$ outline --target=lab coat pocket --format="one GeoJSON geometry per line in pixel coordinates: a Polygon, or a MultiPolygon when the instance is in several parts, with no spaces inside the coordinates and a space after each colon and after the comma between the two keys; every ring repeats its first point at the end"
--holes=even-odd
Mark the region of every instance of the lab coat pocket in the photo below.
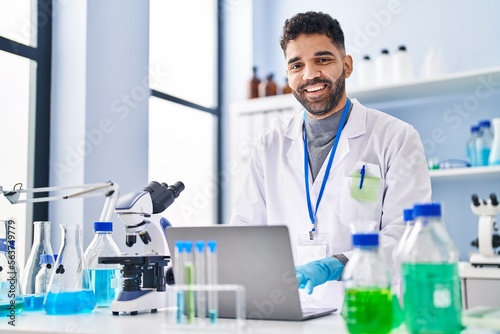
{"type": "Polygon", "coordinates": [[[349,176],[344,177],[342,184],[341,198],[340,199],[342,211],[341,215],[343,223],[347,225],[352,230],[356,230],[355,226],[362,222],[373,222],[378,225],[382,214],[382,202],[385,185],[385,181],[375,173],[366,173],[363,177],[359,168],[349,176]]]}

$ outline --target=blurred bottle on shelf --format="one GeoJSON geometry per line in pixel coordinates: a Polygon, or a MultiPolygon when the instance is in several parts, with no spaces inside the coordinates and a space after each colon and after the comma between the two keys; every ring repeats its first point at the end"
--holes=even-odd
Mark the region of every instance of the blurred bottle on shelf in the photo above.
{"type": "Polygon", "coordinates": [[[248,98],[250,99],[259,97],[259,85],[262,81],[258,78],[257,71],[258,70],[256,66],[252,67],[253,74],[248,84],[248,98]]]}
{"type": "Polygon", "coordinates": [[[387,85],[393,83],[393,71],[392,60],[389,53],[388,49],[382,49],[380,53],[375,60],[375,73],[376,81],[377,85],[387,85]]]}
{"type": "Polygon", "coordinates": [[[288,78],[285,78],[285,83],[282,89],[282,93],[285,94],[291,94],[292,92],[291,86],[290,88],[288,81],[288,78]]]}
{"type": "Polygon", "coordinates": [[[490,153],[489,160],[489,165],[500,165],[500,118],[495,118],[492,120],[493,128],[493,140],[490,153]]]}
{"type": "Polygon", "coordinates": [[[470,129],[470,136],[467,142],[466,149],[467,155],[467,159],[471,167],[477,166],[477,161],[476,144],[476,140],[478,136],[479,132],[479,126],[475,125],[472,125],[470,129]]]}
{"type": "Polygon", "coordinates": [[[266,80],[260,83],[259,86],[259,96],[263,97],[266,96],[272,96],[277,95],[277,91],[278,87],[276,83],[274,81],[274,77],[273,73],[271,73],[267,75],[266,80]]]}
{"type": "Polygon", "coordinates": [[[365,55],[359,64],[357,71],[358,86],[362,88],[374,86],[375,82],[375,65],[371,59],[369,55],[365,55]]]}
{"type": "Polygon", "coordinates": [[[393,56],[393,83],[402,83],[410,81],[413,79],[413,62],[411,56],[407,50],[406,46],[400,45],[398,49],[393,56]]]}
{"type": "Polygon", "coordinates": [[[479,131],[478,135],[476,139],[476,160],[477,166],[487,166],[489,162],[489,157],[493,140],[493,136],[491,130],[491,122],[488,120],[483,120],[479,122],[479,131]]]}

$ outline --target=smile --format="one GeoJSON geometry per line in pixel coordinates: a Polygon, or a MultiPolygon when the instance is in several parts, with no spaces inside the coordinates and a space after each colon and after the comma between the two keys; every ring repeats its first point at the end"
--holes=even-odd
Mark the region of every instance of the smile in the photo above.
{"type": "Polygon", "coordinates": [[[318,85],[310,87],[305,89],[305,91],[310,93],[319,91],[324,89],[328,86],[325,84],[321,84],[323,85],[318,85]]]}

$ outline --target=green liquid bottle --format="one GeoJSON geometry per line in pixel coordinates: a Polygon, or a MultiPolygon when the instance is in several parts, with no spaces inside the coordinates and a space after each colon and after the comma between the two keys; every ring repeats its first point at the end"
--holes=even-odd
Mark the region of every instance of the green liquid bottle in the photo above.
{"type": "Polygon", "coordinates": [[[458,271],[458,253],[452,241],[441,222],[441,208],[438,203],[414,205],[415,224],[414,230],[408,239],[403,255],[402,271],[403,289],[403,298],[406,329],[411,333],[459,333],[463,328],[461,323],[462,309],[460,277],[458,271]]]}
{"type": "Polygon", "coordinates": [[[342,315],[347,329],[351,334],[372,333],[381,334],[388,333],[392,330],[393,324],[393,300],[390,286],[391,278],[389,269],[385,266],[378,253],[379,236],[377,233],[353,234],[353,246],[355,250],[344,271],[342,279],[345,287],[345,295],[342,315]]]}

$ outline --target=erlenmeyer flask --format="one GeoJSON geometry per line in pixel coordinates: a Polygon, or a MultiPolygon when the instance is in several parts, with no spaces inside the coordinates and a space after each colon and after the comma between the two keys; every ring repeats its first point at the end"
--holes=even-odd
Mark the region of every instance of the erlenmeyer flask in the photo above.
{"type": "Polygon", "coordinates": [[[14,221],[10,220],[9,221],[3,220],[0,223],[0,317],[4,318],[7,317],[14,321],[15,321],[15,315],[21,313],[24,309],[24,299],[22,293],[19,277],[19,268],[16,261],[16,252],[14,247],[15,235],[14,221]]]}
{"type": "Polygon", "coordinates": [[[82,244],[82,225],[78,224],[60,225],[62,241],[51,277],[49,284],[48,291],[44,303],[44,308],[47,314],[77,314],[90,313],[94,308],[96,303],[94,294],[90,284],[89,274],[84,260],[82,244]]]}
{"type": "Polygon", "coordinates": [[[43,303],[45,295],[45,289],[41,290],[36,287],[36,277],[42,268],[48,264],[54,264],[53,252],[50,241],[50,231],[51,221],[36,221],[33,223],[34,227],[34,233],[33,244],[25,267],[23,272],[22,281],[22,287],[25,299],[25,311],[34,311],[43,310],[43,303]],[[42,258],[48,258],[45,263],[40,262],[42,258]]]}

